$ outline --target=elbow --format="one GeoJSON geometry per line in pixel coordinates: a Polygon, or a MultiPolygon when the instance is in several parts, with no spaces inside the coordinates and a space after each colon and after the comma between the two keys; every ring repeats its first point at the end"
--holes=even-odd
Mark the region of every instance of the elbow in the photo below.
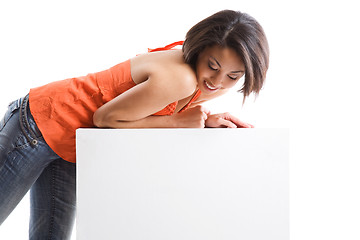
{"type": "Polygon", "coordinates": [[[94,126],[101,128],[106,127],[105,121],[104,120],[104,116],[99,112],[99,108],[98,111],[97,109],[93,115],[93,122],[94,126]]]}
{"type": "Polygon", "coordinates": [[[112,112],[101,111],[103,110],[101,109],[99,109],[95,111],[93,115],[93,124],[95,127],[102,128],[112,128],[116,126],[117,126],[117,122],[119,121],[117,115],[112,112]]]}

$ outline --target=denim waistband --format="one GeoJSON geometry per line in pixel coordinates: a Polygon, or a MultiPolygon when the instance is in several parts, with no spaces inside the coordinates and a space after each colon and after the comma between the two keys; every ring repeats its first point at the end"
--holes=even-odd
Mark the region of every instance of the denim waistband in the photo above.
{"type": "MultiPolygon", "coordinates": [[[[29,107],[29,97],[28,93],[25,97],[18,100],[16,101],[20,101],[17,103],[20,104],[20,109],[19,120],[21,129],[28,141],[32,146],[36,146],[38,143],[38,137],[37,135],[41,134],[37,127],[35,126],[37,128],[33,128],[30,126],[29,119],[32,118],[29,107]]],[[[34,121],[32,125],[36,125],[34,121]]]]}

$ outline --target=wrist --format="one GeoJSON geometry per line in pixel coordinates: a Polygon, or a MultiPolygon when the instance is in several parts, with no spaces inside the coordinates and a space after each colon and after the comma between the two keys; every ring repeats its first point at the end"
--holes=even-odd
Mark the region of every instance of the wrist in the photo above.
{"type": "Polygon", "coordinates": [[[165,125],[170,128],[179,128],[179,121],[178,123],[176,114],[178,113],[174,113],[174,114],[166,116],[164,116],[165,118],[163,119],[167,122],[166,123],[165,125]]]}

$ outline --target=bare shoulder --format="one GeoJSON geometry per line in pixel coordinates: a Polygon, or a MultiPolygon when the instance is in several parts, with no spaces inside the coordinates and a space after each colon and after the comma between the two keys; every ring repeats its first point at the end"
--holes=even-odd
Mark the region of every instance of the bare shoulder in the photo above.
{"type": "Polygon", "coordinates": [[[170,51],[164,51],[144,54],[131,59],[131,72],[133,80],[137,84],[147,81],[150,81],[152,85],[162,86],[162,88],[172,94],[175,93],[180,97],[190,96],[195,90],[197,86],[196,74],[190,66],[184,62],[182,52],[181,50],[172,50],[170,51]]]}

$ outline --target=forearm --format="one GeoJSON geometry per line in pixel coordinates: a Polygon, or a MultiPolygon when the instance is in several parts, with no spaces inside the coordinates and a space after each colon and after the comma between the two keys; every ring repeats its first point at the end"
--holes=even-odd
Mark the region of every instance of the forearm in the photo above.
{"type": "Polygon", "coordinates": [[[103,122],[101,124],[97,124],[97,127],[106,128],[174,128],[178,127],[172,116],[149,116],[142,119],[137,120],[133,121],[123,121],[119,120],[103,122]]]}

